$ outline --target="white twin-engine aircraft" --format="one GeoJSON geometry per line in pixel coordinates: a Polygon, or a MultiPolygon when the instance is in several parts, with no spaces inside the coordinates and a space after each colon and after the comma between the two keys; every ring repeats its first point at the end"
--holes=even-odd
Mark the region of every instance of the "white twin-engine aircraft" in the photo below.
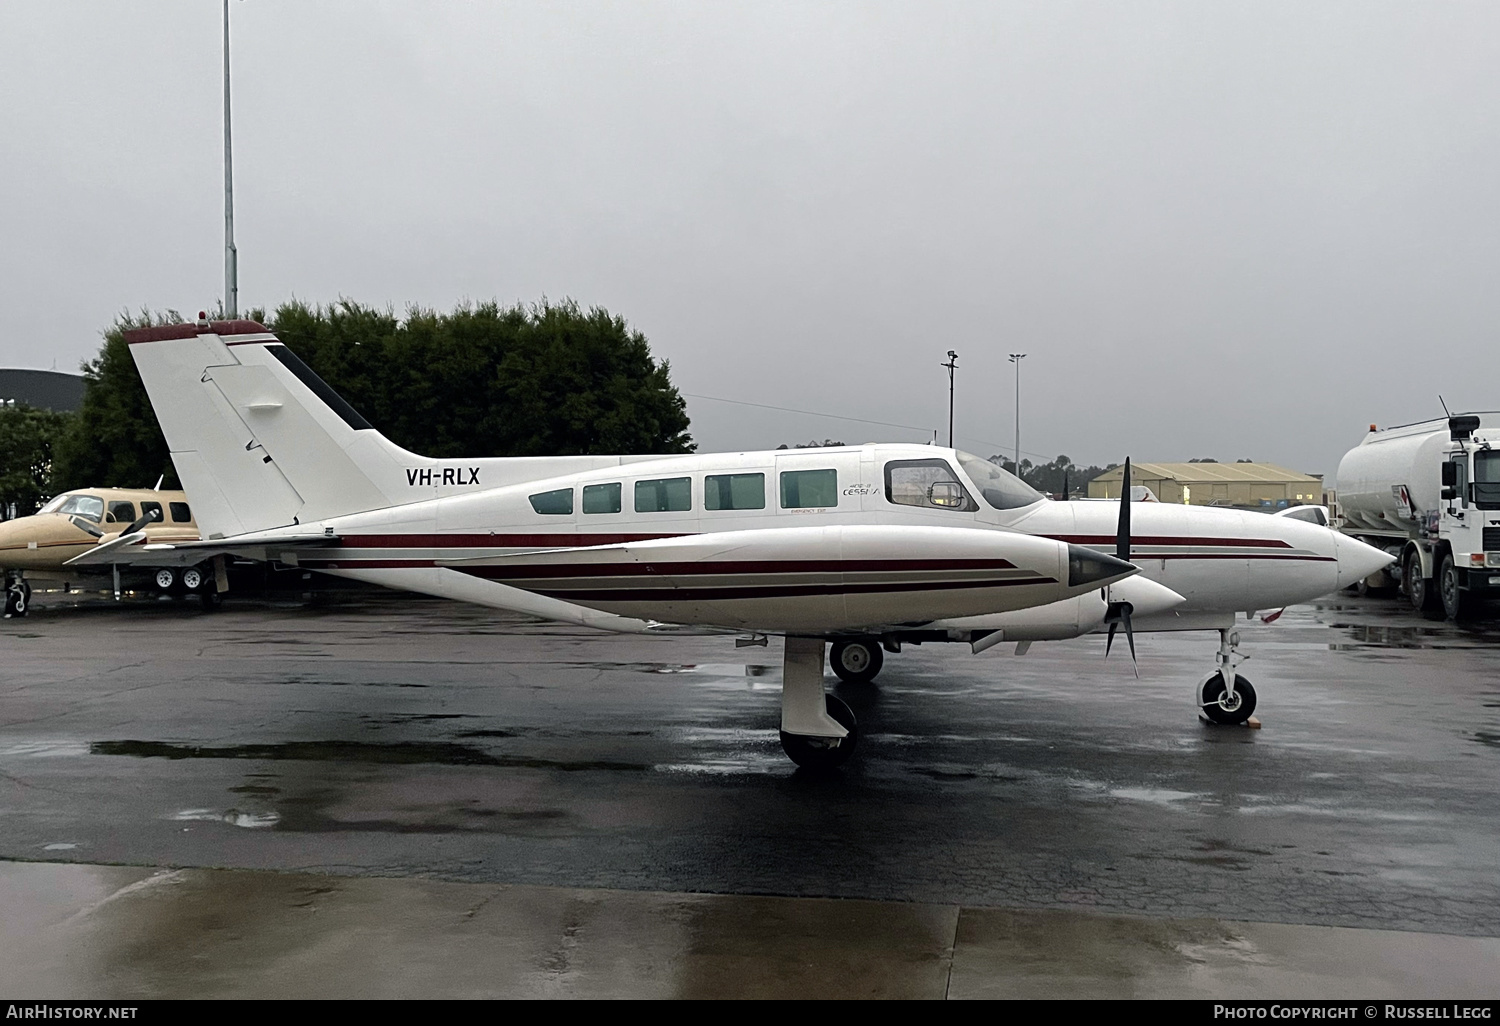
{"type": "Polygon", "coordinates": [[[282,562],[378,584],[619,632],[720,631],[785,637],[782,745],[798,765],[824,768],[842,763],[854,749],[858,729],[848,706],[823,690],[824,645],[833,642],[833,670],[846,681],[868,681],[903,643],[961,640],[978,652],[999,643],[1063,639],[1105,629],[1146,630],[1215,629],[1222,635],[1217,668],[1202,685],[1201,706],[1215,720],[1240,723],[1254,707],[1254,688],[1235,672],[1235,612],[1279,608],[1353,583],[1389,562],[1388,555],[1314,523],[1229,510],[1148,504],[1130,503],[1053,502],[988,461],[955,450],[907,444],[675,456],[591,456],[438,460],[412,454],[389,442],[259,323],[200,322],[135,330],[125,334],[204,536],[198,543],[150,543],[141,533],[102,544],[79,562],[199,562],[219,552],[282,562]]]}

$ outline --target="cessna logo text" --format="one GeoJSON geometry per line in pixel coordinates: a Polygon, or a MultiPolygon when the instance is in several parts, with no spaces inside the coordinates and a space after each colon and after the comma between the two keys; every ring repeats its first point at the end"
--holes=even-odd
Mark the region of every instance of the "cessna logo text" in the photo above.
{"type": "Polygon", "coordinates": [[[444,467],[445,468],[407,469],[406,473],[409,486],[458,485],[477,485],[479,481],[479,467],[464,468],[444,467]]]}

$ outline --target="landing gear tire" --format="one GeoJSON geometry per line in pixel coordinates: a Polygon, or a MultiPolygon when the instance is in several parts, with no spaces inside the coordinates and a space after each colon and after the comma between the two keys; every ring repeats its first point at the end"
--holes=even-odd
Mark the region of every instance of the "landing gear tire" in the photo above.
{"type": "Polygon", "coordinates": [[[1431,613],[1439,607],[1440,600],[1433,582],[1422,575],[1420,555],[1412,550],[1407,555],[1403,565],[1403,588],[1414,610],[1423,614],[1431,613]]]}
{"type": "Polygon", "coordinates": [[[1226,702],[1226,690],[1222,676],[1216,672],[1202,682],[1200,689],[1200,705],[1205,715],[1214,723],[1224,725],[1238,725],[1247,721],[1255,709],[1257,700],[1256,693],[1250,682],[1242,676],[1235,674],[1235,689],[1233,699],[1226,702]]]}
{"type": "Polygon", "coordinates": [[[154,582],[157,588],[164,592],[170,590],[175,582],[176,578],[172,570],[168,568],[160,568],[154,576],[154,582]]]}
{"type": "Polygon", "coordinates": [[[781,746],[789,758],[801,768],[819,772],[828,771],[843,765],[852,755],[857,744],[858,732],[855,716],[847,704],[833,695],[826,695],[825,699],[827,714],[847,730],[848,734],[840,739],[813,737],[780,732],[781,746]]]}
{"type": "Polygon", "coordinates": [[[853,684],[865,684],[873,681],[883,667],[883,655],[880,645],[874,639],[855,639],[857,640],[834,642],[831,647],[830,662],[836,675],[843,681],[853,684]]]}
{"type": "Polygon", "coordinates": [[[1457,568],[1451,554],[1444,556],[1437,579],[1439,594],[1445,615],[1449,620],[1458,621],[1469,613],[1469,599],[1459,587],[1457,568]]]}

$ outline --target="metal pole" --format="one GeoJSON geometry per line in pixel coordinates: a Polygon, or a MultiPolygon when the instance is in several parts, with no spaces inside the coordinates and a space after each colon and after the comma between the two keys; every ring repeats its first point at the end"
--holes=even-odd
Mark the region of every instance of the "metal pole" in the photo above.
{"type": "Polygon", "coordinates": [[[943,365],[949,369],[950,385],[949,434],[949,448],[953,448],[954,436],[953,430],[954,416],[954,374],[958,354],[953,350],[948,351],[949,362],[943,365]]]}
{"type": "Polygon", "coordinates": [[[1020,361],[1028,354],[1022,353],[1011,353],[1008,358],[1016,367],[1015,382],[1016,395],[1015,400],[1015,445],[1014,464],[1016,476],[1021,478],[1020,457],[1020,420],[1019,397],[1019,375],[1020,361]]]}
{"type": "Polygon", "coordinates": [[[234,241],[233,222],[231,122],[229,0],[224,0],[223,8],[224,118],[225,227],[225,316],[230,319],[237,319],[237,253],[234,241]]]}

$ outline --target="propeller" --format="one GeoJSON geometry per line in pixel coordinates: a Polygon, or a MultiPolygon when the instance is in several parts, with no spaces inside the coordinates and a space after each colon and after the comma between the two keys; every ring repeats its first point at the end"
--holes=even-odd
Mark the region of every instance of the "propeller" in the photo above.
{"type": "MultiPolygon", "coordinates": [[[[1131,486],[1130,461],[1127,456],[1124,464],[1120,505],[1116,541],[1116,557],[1129,563],[1131,557],[1131,508],[1130,504],[1131,486]]],[[[1109,655],[1116,632],[1123,626],[1131,655],[1136,677],[1140,678],[1131,622],[1132,603],[1122,601],[1118,602],[1110,601],[1107,606],[1105,621],[1109,625],[1106,646],[1106,659],[1109,655]]]]}
{"type": "Polygon", "coordinates": [[[137,519],[128,526],[125,530],[121,532],[121,536],[126,536],[137,533],[142,530],[148,524],[161,518],[161,513],[159,509],[150,509],[145,512],[137,519]]]}

